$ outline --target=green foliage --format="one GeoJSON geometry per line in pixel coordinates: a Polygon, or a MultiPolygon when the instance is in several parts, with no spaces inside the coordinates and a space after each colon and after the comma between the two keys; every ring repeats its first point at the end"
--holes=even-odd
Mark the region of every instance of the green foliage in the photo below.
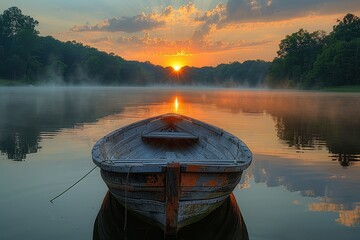
{"type": "Polygon", "coordinates": [[[310,33],[302,29],[295,33],[286,37],[279,45],[278,57],[272,62],[269,72],[269,85],[277,87],[285,86],[307,88],[320,88],[332,86],[351,85],[356,85],[360,84],[360,18],[354,15],[349,13],[333,27],[333,31],[328,35],[321,31],[310,33]]]}
{"type": "Polygon", "coordinates": [[[327,87],[320,89],[324,91],[335,92],[360,92],[360,85],[344,85],[346,86],[341,86],[327,87]]]}
{"type": "Polygon", "coordinates": [[[184,67],[180,73],[175,73],[171,67],[164,68],[147,62],[143,63],[132,61],[127,61],[118,56],[106,53],[74,41],[61,42],[51,37],[38,37],[39,32],[35,29],[39,22],[31,17],[23,15],[21,10],[16,7],[11,7],[0,14],[0,78],[18,82],[39,83],[71,84],[134,85],[159,84],[191,85],[246,86],[261,86],[265,83],[272,87],[295,88],[320,88],[347,85],[360,85],[360,18],[349,13],[333,27],[333,31],[327,35],[322,31],[309,32],[303,29],[285,37],[279,44],[278,56],[270,63],[258,60],[254,61],[236,62],[228,64],[221,64],[216,67],[205,67],[201,68],[189,67],[184,67]]]}
{"type": "Polygon", "coordinates": [[[187,84],[208,85],[212,85],[230,87],[242,86],[253,87],[263,86],[265,81],[270,64],[271,63],[259,60],[253,61],[246,61],[242,63],[236,62],[231,63],[227,64],[221,64],[216,67],[206,67],[200,68],[190,67],[186,67],[181,70],[181,77],[180,81],[187,84]]]}
{"type": "Polygon", "coordinates": [[[336,41],[328,45],[318,57],[314,65],[314,67],[311,73],[316,85],[320,87],[338,86],[345,85],[353,85],[360,84],[360,37],[359,39],[355,39],[349,42],[341,41],[336,41]]]}
{"type": "Polygon", "coordinates": [[[269,84],[272,86],[290,87],[297,86],[302,86],[307,84],[307,73],[312,67],[319,53],[324,45],[325,32],[321,31],[316,31],[310,34],[307,30],[300,29],[299,31],[287,36],[281,42],[279,46],[278,56],[274,60],[269,72],[269,84]]]}
{"type": "Polygon", "coordinates": [[[338,24],[333,27],[333,30],[331,34],[330,32],[330,37],[332,41],[346,41],[348,42],[354,39],[359,38],[360,38],[360,18],[350,13],[349,13],[341,20],[337,20],[338,24]]]}
{"type": "Polygon", "coordinates": [[[35,30],[35,27],[40,23],[29,16],[27,16],[23,15],[21,10],[16,7],[12,7],[4,11],[2,15],[0,15],[0,36],[3,37],[12,37],[22,33],[27,32],[35,35],[39,33],[39,32],[35,30]]]}
{"type": "Polygon", "coordinates": [[[0,78],[9,79],[13,82],[47,84],[89,84],[112,85],[145,85],[154,84],[199,85],[240,86],[238,85],[254,86],[263,85],[270,63],[262,61],[247,61],[243,63],[236,62],[229,64],[222,64],[214,68],[210,67],[199,68],[189,67],[184,67],[180,73],[175,73],[171,67],[165,68],[147,62],[143,63],[134,61],[127,61],[118,56],[106,53],[74,41],[62,42],[49,36],[45,37],[38,36],[38,31],[34,28],[39,24],[32,17],[22,15],[20,8],[12,7],[5,11],[0,16],[0,78]]]}
{"type": "Polygon", "coordinates": [[[333,27],[333,32],[330,33],[327,39],[327,45],[326,45],[314,64],[314,67],[311,73],[311,78],[315,80],[317,86],[322,87],[348,85],[355,85],[360,84],[360,18],[351,14],[347,14],[342,20],[338,20],[338,24],[333,27]]]}

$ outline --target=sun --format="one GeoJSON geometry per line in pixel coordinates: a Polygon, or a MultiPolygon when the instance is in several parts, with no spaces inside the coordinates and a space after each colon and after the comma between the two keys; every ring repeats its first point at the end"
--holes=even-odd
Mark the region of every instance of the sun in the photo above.
{"type": "Polygon", "coordinates": [[[179,72],[181,70],[181,66],[179,65],[174,65],[173,68],[175,72],[179,72]]]}

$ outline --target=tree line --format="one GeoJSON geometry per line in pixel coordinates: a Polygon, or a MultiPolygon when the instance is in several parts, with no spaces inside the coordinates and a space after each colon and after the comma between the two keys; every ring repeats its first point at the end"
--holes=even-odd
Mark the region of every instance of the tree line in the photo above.
{"type": "Polygon", "coordinates": [[[149,62],[128,61],[112,53],[106,53],[74,41],[62,42],[50,36],[40,36],[36,28],[39,22],[31,17],[22,14],[21,10],[16,7],[11,7],[0,14],[0,79],[6,79],[12,82],[20,82],[30,84],[36,84],[51,83],[60,85],[73,84],[126,85],[198,85],[234,87],[239,86],[267,86],[281,88],[297,88],[314,89],[333,86],[348,85],[360,85],[360,18],[349,13],[333,27],[333,31],[328,34],[320,30],[312,33],[302,29],[285,37],[280,43],[276,58],[271,62],[259,60],[221,64],[215,67],[183,67],[180,73],[175,72],[171,67],[165,67],[154,65],[149,62]]]}
{"type": "Polygon", "coordinates": [[[157,84],[186,85],[207,85],[232,86],[243,85],[254,86],[263,83],[269,64],[263,61],[248,61],[244,63],[235,62],[230,64],[223,64],[216,67],[203,68],[187,67],[177,73],[170,67],[157,66],[147,62],[128,61],[112,53],[106,53],[74,41],[62,42],[50,36],[41,37],[35,27],[40,23],[31,17],[23,15],[21,10],[16,7],[11,7],[3,12],[0,16],[0,78],[16,82],[20,81],[25,83],[32,84],[52,83],[57,84],[89,84],[112,85],[152,85],[157,84]]]}
{"type": "Polygon", "coordinates": [[[269,86],[278,87],[315,89],[334,86],[349,85],[360,85],[360,18],[350,13],[348,13],[333,26],[333,30],[328,35],[323,31],[308,32],[307,30],[302,29],[292,34],[285,37],[281,42],[279,46],[278,56],[274,59],[269,70],[268,79],[269,86]]]}

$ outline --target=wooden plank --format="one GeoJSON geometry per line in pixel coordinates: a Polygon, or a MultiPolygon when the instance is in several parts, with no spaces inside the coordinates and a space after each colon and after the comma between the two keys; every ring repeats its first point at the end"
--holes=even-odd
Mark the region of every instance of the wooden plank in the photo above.
{"type": "Polygon", "coordinates": [[[156,213],[164,215],[164,202],[162,201],[158,201],[147,199],[124,198],[124,197],[113,194],[114,197],[120,202],[124,205],[125,205],[125,199],[127,202],[128,208],[132,210],[133,211],[141,211],[151,213],[156,213]]]}
{"type": "Polygon", "coordinates": [[[164,173],[131,173],[128,178],[126,172],[122,173],[118,173],[105,171],[101,171],[101,175],[105,181],[107,183],[124,186],[126,185],[130,187],[130,186],[135,187],[165,187],[165,177],[166,177],[164,173]]]}
{"type": "Polygon", "coordinates": [[[166,123],[165,123],[159,119],[158,120],[151,122],[145,125],[143,129],[142,130],[142,134],[146,134],[150,132],[159,130],[163,127],[166,126],[166,123]]]}
{"type": "MultiPolygon", "coordinates": [[[[135,188],[137,189],[127,187],[127,193],[126,198],[128,203],[134,200],[135,199],[144,199],[158,201],[164,202],[165,197],[164,194],[164,188],[148,188],[144,189],[135,188]]],[[[107,184],[111,192],[118,197],[122,197],[125,198],[125,194],[124,193],[125,187],[116,186],[116,188],[113,187],[113,185],[107,184]]],[[[144,209],[147,209],[146,205],[145,207],[144,205],[144,209]]]]}
{"type": "Polygon", "coordinates": [[[176,158],[176,156],[174,152],[166,152],[166,158],[170,160],[175,160],[176,158]]]}
{"type": "Polygon", "coordinates": [[[209,144],[205,143],[204,142],[203,147],[200,152],[200,154],[204,156],[206,160],[207,159],[219,159],[219,155],[218,157],[214,152],[209,149],[207,145],[209,144]]]}
{"type": "Polygon", "coordinates": [[[165,207],[166,223],[164,233],[165,237],[166,236],[176,235],[178,230],[178,221],[179,207],[180,185],[180,163],[170,163],[167,165],[166,180],[166,194],[165,207]]]}
{"type": "Polygon", "coordinates": [[[196,140],[199,138],[189,133],[183,132],[170,132],[162,131],[164,132],[158,131],[154,131],[147,134],[142,135],[142,138],[149,139],[182,139],[187,140],[185,139],[192,140],[196,140]]]}
{"type": "Polygon", "coordinates": [[[236,154],[235,149],[230,149],[229,147],[233,145],[236,147],[236,145],[228,139],[224,139],[229,137],[233,135],[231,135],[225,131],[216,127],[197,121],[187,122],[189,121],[182,121],[177,123],[176,122],[176,126],[181,129],[187,129],[187,131],[196,132],[196,133],[201,140],[204,136],[207,140],[206,141],[214,146],[220,150],[220,148],[222,153],[228,158],[229,158],[233,159],[236,154]],[[189,130],[191,128],[194,130],[189,130]]]}
{"type": "Polygon", "coordinates": [[[207,139],[209,143],[221,151],[224,156],[228,159],[235,159],[234,157],[229,150],[228,146],[224,146],[221,142],[222,137],[220,136],[213,136],[215,137],[210,137],[207,139]]]}

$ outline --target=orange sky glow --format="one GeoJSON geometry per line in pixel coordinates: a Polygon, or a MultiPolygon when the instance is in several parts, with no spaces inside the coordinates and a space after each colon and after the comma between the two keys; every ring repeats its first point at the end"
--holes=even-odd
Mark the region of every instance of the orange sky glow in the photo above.
{"type": "Polygon", "coordinates": [[[338,1],[332,0],[299,1],[291,0],[247,0],[205,1],[201,0],[172,2],[159,0],[153,1],[122,2],[110,0],[105,3],[99,0],[94,0],[90,2],[65,0],[52,6],[51,1],[39,0],[33,3],[23,0],[5,0],[0,2],[0,9],[4,10],[12,6],[17,6],[40,22],[38,29],[41,35],[51,35],[62,41],[76,41],[109,53],[114,53],[127,60],[148,61],[156,65],[167,66],[215,66],[222,63],[239,62],[258,59],[272,61],[276,55],[280,41],[290,34],[302,28],[309,31],[324,30],[329,33],[338,20],[350,12],[356,15],[360,15],[360,2],[351,0],[338,1]]]}

